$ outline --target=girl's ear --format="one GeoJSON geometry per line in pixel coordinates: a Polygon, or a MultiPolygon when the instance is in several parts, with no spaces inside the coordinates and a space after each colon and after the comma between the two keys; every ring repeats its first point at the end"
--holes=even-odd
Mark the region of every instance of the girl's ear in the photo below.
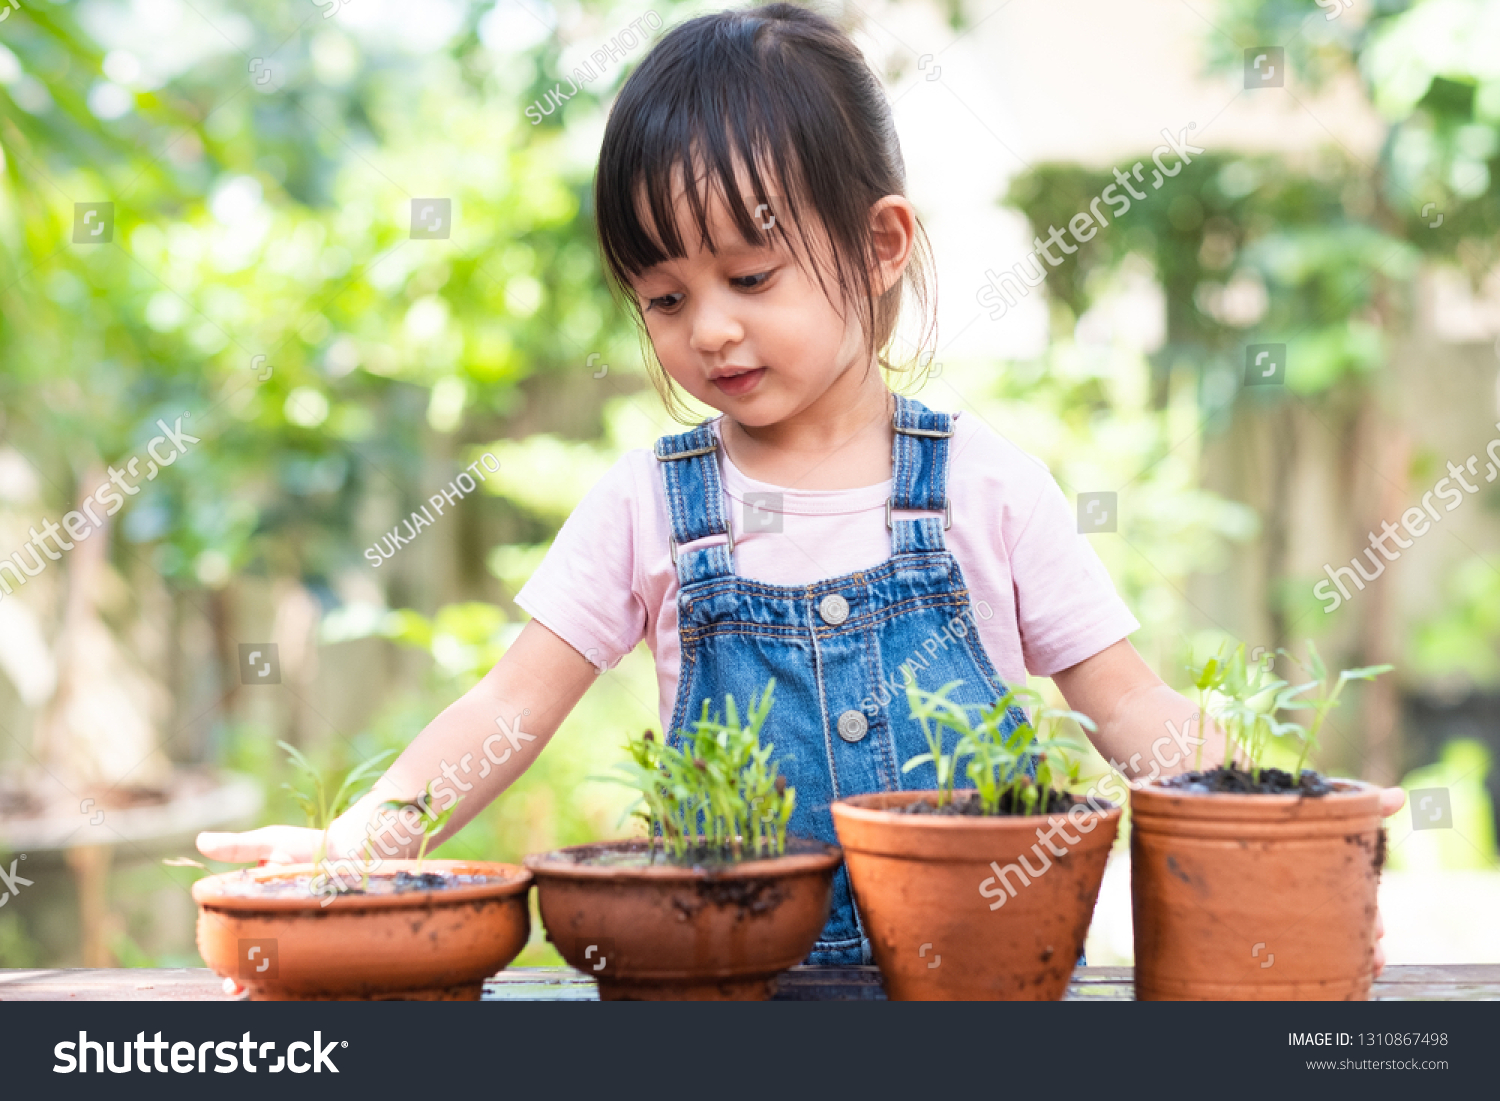
{"type": "Polygon", "coordinates": [[[899,281],[911,256],[914,242],[916,218],[914,206],[902,195],[887,195],[872,205],[870,214],[872,241],[877,264],[870,274],[878,295],[883,295],[899,281]]]}

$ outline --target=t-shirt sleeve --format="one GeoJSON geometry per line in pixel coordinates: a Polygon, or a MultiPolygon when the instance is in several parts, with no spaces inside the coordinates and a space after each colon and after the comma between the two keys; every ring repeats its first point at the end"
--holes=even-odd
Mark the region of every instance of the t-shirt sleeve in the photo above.
{"type": "Polygon", "coordinates": [[[564,523],[538,568],[514,598],[519,606],[600,668],[613,666],[643,638],[648,618],[634,585],[639,529],[638,504],[629,455],[615,464],[586,495],[564,523]]]}
{"type": "Polygon", "coordinates": [[[1106,569],[1086,536],[1078,531],[1075,514],[1062,490],[1043,465],[1044,482],[1031,515],[1014,542],[1010,554],[1023,656],[1029,673],[1048,677],[1096,654],[1141,627],[1119,595],[1106,569]]]}

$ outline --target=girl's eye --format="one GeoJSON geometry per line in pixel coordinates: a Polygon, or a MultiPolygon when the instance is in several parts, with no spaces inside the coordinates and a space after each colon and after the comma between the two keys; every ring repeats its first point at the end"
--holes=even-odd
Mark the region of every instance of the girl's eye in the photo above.
{"type": "MultiPolygon", "coordinates": [[[[729,282],[738,289],[753,290],[760,289],[775,272],[774,270],[730,278],[729,282]]],[[[680,303],[681,294],[669,294],[648,299],[646,309],[666,313],[672,313],[680,303]]]]}

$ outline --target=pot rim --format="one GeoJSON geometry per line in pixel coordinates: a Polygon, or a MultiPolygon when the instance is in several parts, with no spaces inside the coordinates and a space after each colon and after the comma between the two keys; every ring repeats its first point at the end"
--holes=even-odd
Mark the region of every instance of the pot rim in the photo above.
{"type": "Polygon", "coordinates": [[[700,865],[687,866],[670,864],[642,866],[601,865],[579,864],[558,855],[583,850],[617,850],[647,846],[647,840],[638,838],[612,840],[565,847],[541,853],[527,854],[522,865],[537,878],[657,880],[672,883],[712,880],[716,881],[774,877],[823,872],[835,867],[843,861],[843,849],[835,843],[813,841],[823,851],[790,853],[711,867],[700,865]]]}
{"type": "MultiPolygon", "coordinates": [[[[318,865],[311,863],[263,866],[209,876],[192,883],[192,897],[200,908],[236,912],[362,911],[411,909],[453,905],[525,894],[533,880],[530,870],[515,864],[489,861],[423,859],[423,870],[503,876],[502,881],[437,890],[416,890],[390,895],[336,895],[331,899],[315,895],[267,898],[223,893],[224,884],[245,874],[259,881],[317,874],[318,865]]],[[[415,872],[417,860],[387,860],[373,876],[391,875],[399,871],[415,872]]]]}
{"type": "MultiPolygon", "coordinates": [[[[900,797],[892,800],[902,806],[923,797],[937,797],[937,790],[865,793],[841,798],[833,802],[831,808],[836,818],[840,816],[856,821],[880,824],[888,828],[905,828],[935,831],[954,831],[984,829],[998,832],[1008,829],[1033,829],[1040,822],[1068,818],[1071,811],[1024,815],[910,815],[863,805],[875,798],[883,800],[900,797]]],[[[1098,802],[1108,808],[1101,812],[1086,802],[1080,803],[1088,814],[1102,821],[1120,817],[1123,808],[1118,804],[1101,798],[1098,802]]]]}
{"type": "Polygon", "coordinates": [[[1310,796],[1299,792],[1279,793],[1215,792],[1196,792],[1167,787],[1159,780],[1130,787],[1132,800],[1139,794],[1151,798],[1168,798],[1227,804],[1231,801],[1249,801],[1249,805],[1262,806],[1286,806],[1301,802],[1322,803],[1351,801],[1383,790],[1382,786],[1368,781],[1331,777],[1326,780],[1336,789],[1324,795],[1310,796]]]}
{"type": "Polygon", "coordinates": [[[1268,794],[1229,792],[1183,792],[1154,783],[1131,789],[1131,807],[1135,831],[1174,833],[1184,830],[1239,831],[1264,828],[1281,829],[1295,823],[1322,831],[1346,829],[1360,823],[1373,826],[1381,820],[1379,785],[1361,781],[1333,779],[1335,790],[1323,796],[1309,796],[1298,793],[1268,794]]]}

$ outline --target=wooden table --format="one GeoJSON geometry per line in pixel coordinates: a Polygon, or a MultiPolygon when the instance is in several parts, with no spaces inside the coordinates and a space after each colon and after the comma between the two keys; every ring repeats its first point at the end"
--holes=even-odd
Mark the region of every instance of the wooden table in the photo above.
{"type": "MultiPolygon", "coordinates": [[[[236,1000],[223,992],[222,979],[205,968],[174,969],[62,969],[40,970],[0,969],[0,1001],[219,1001],[236,1000]]],[[[1392,966],[1374,986],[1373,1000],[1500,1000],[1500,964],[1436,966],[1392,966]]],[[[569,968],[510,968],[485,982],[484,1000],[521,1001],[597,1001],[594,981],[569,968]]],[[[782,976],[777,1000],[884,1000],[878,969],[871,967],[794,968],[782,976]]],[[[1132,969],[1128,967],[1088,967],[1076,969],[1066,1000],[1127,1001],[1133,998],[1132,969]]]]}

